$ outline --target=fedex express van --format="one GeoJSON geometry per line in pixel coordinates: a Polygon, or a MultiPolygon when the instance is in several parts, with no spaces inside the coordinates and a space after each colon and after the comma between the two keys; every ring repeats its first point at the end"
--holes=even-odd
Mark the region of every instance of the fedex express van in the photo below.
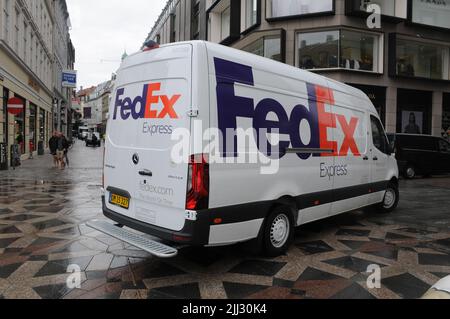
{"type": "Polygon", "coordinates": [[[294,229],[301,225],[372,205],[382,212],[392,212],[397,206],[399,199],[397,163],[376,110],[366,95],[357,89],[315,74],[251,54],[208,42],[194,41],[150,47],[125,59],[120,68],[110,107],[104,163],[104,215],[117,224],[93,220],[89,226],[145,250],[158,257],[171,257],[177,254],[176,245],[203,246],[217,246],[252,241],[259,244],[270,257],[286,253],[293,239],[294,229]]]}

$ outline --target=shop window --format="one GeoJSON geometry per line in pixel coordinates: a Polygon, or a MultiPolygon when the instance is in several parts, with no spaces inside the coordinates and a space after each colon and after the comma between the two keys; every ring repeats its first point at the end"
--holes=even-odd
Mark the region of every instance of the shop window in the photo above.
{"type": "Polygon", "coordinates": [[[7,109],[7,103],[9,96],[9,90],[5,88],[3,88],[2,105],[3,115],[2,132],[3,140],[0,140],[0,142],[5,143],[7,143],[8,131],[8,124],[7,126],[8,121],[8,117],[9,115],[7,109]]]}
{"type": "Polygon", "coordinates": [[[402,89],[398,89],[397,94],[397,133],[414,134],[431,134],[431,127],[432,111],[430,107],[432,104],[432,92],[428,91],[423,91],[402,89]]]}
{"type": "Polygon", "coordinates": [[[433,1],[415,0],[411,0],[411,5],[408,18],[410,22],[418,24],[441,28],[450,29],[450,2],[445,0],[433,1]]]}
{"type": "Polygon", "coordinates": [[[443,108],[442,127],[442,135],[448,139],[450,142],[450,93],[444,93],[443,96],[443,108]]]}
{"type": "Polygon", "coordinates": [[[45,126],[46,122],[45,111],[41,109],[39,111],[39,141],[45,142],[43,141],[47,140],[45,138],[45,132],[46,128],[45,126]]]}
{"type": "Polygon", "coordinates": [[[19,146],[22,155],[23,154],[25,153],[25,112],[26,114],[25,105],[25,101],[22,97],[15,95],[15,97],[21,99],[24,106],[24,107],[23,111],[19,114],[18,115],[14,115],[14,144],[20,145],[19,146]]]}
{"type": "Polygon", "coordinates": [[[30,103],[30,107],[29,126],[29,136],[30,150],[37,150],[36,134],[37,110],[36,105],[30,103]]]}
{"type": "Polygon", "coordinates": [[[380,45],[382,38],[379,34],[354,31],[343,29],[344,30],[323,31],[297,34],[297,66],[303,69],[345,69],[355,71],[364,71],[369,72],[382,73],[382,67],[380,49],[380,45]]]}
{"type": "Polygon", "coordinates": [[[334,0],[319,0],[321,1],[313,0],[266,0],[266,17],[268,20],[273,19],[287,18],[296,17],[304,15],[329,14],[334,13],[334,0]]]}
{"type": "Polygon", "coordinates": [[[277,61],[282,62],[281,38],[278,36],[267,36],[259,39],[247,46],[241,50],[248,52],[264,57],[277,61]]]}
{"type": "Polygon", "coordinates": [[[337,68],[339,65],[339,31],[325,31],[323,32],[301,33],[297,37],[298,66],[303,69],[314,69],[337,68]]]}
{"type": "Polygon", "coordinates": [[[433,44],[406,39],[397,39],[390,43],[394,48],[391,52],[391,54],[396,54],[390,58],[395,60],[391,64],[391,75],[403,77],[411,77],[441,80],[449,80],[449,47],[447,46],[433,44]]]}

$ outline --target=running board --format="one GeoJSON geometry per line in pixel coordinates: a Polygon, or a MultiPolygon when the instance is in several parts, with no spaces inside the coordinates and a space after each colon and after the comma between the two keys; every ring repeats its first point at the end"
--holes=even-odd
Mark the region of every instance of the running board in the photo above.
{"type": "Polygon", "coordinates": [[[174,257],[178,254],[178,250],[174,248],[152,240],[144,237],[137,234],[113,225],[105,221],[94,220],[86,223],[87,226],[131,245],[138,248],[143,250],[157,257],[162,258],[170,258],[174,257]]]}

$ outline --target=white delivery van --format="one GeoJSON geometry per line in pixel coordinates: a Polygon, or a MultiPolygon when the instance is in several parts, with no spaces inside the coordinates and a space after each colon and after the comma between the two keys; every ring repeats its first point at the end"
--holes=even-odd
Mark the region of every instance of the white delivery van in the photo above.
{"type": "Polygon", "coordinates": [[[382,212],[392,212],[399,202],[397,163],[376,110],[366,95],[357,89],[315,74],[251,54],[208,42],[192,41],[153,47],[126,58],[118,71],[115,91],[111,102],[104,163],[104,215],[118,224],[96,221],[89,222],[90,226],[160,257],[171,257],[177,254],[176,245],[209,246],[227,245],[254,240],[260,243],[267,255],[274,256],[285,253],[293,239],[294,227],[364,207],[375,206],[382,212]],[[173,159],[180,142],[176,135],[187,131],[192,136],[183,143],[186,152],[179,152],[184,161],[173,159]],[[269,159],[277,163],[275,171],[268,173],[261,169],[269,159]],[[256,162],[237,160],[255,154],[267,161],[256,162]],[[218,147],[205,147],[205,140],[213,140],[214,132],[222,133],[213,145],[218,147]],[[232,137],[227,133],[248,130],[255,133],[242,138],[237,133],[232,137]]]}

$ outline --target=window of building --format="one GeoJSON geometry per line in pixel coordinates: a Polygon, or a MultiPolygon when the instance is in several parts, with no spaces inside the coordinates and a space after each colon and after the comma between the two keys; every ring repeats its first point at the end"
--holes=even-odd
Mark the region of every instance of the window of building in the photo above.
{"type": "Polygon", "coordinates": [[[207,37],[208,41],[228,45],[241,36],[241,1],[221,0],[213,3],[207,11],[208,30],[207,37]]]}
{"type": "Polygon", "coordinates": [[[414,23],[443,28],[450,29],[450,2],[442,0],[436,1],[411,0],[411,6],[409,20],[414,23]]]}
{"type": "Polygon", "coordinates": [[[379,34],[341,29],[343,30],[336,30],[302,33],[297,33],[297,65],[303,69],[333,69],[338,68],[356,71],[360,71],[382,73],[382,56],[381,51],[382,36],[379,34]]]}
{"type": "Polygon", "coordinates": [[[229,5],[225,10],[221,12],[221,40],[223,40],[230,36],[230,25],[231,9],[229,5]]]}
{"type": "Polygon", "coordinates": [[[19,42],[20,30],[19,26],[20,18],[20,12],[18,8],[15,8],[15,16],[14,35],[14,49],[17,55],[18,53],[19,55],[19,42]]]}
{"type": "Polygon", "coordinates": [[[83,110],[83,118],[86,119],[91,119],[92,117],[92,109],[89,107],[85,107],[83,110]]]}
{"type": "Polygon", "coordinates": [[[339,68],[339,31],[335,30],[336,31],[326,31],[307,33],[302,33],[297,35],[297,42],[298,66],[303,69],[314,69],[339,68]]]}
{"type": "Polygon", "coordinates": [[[34,51],[33,47],[34,39],[34,35],[35,34],[31,33],[30,38],[30,65],[29,65],[32,70],[34,67],[34,51]]]}
{"type": "Polygon", "coordinates": [[[441,80],[449,80],[449,47],[435,44],[422,42],[406,39],[397,39],[395,46],[395,75],[405,77],[414,77],[441,80]]]}
{"type": "Polygon", "coordinates": [[[176,41],[176,23],[177,19],[176,18],[176,14],[173,13],[170,17],[170,41],[171,43],[176,41]]]}
{"type": "Polygon", "coordinates": [[[4,35],[4,39],[8,44],[9,38],[9,28],[10,22],[9,18],[10,0],[6,0],[4,1],[3,14],[3,25],[4,35]]]}
{"type": "Polygon", "coordinates": [[[242,26],[241,31],[243,32],[259,24],[260,23],[259,18],[259,12],[260,0],[243,0],[242,2],[241,13],[241,22],[242,26]]]}
{"type": "Polygon", "coordinates": [[[241,50],[248,52],[264,57],[272,59],[277,61],[282,62],[281,45],[281,38],[278,36],[267,36],[259,39],[247,46],[241,50]]]}
{"type": "Polygon", "coordinates": [[[199,39],[200,27],[199,17],[200,9],[200,1],[198,0],[192,0],[192,9],[191,28],[191,34],[192,32],[191,38],[195,40],[199,39]]]}
{"type": "Polygon", "coordinates": [[[284,18],[289,17],[293,17],[302,15],[321,14],[329,14],[334,12],[334,0],[319,0],[321,1],[313,0],[266,0],[266,15],[268,19],[284,18]]]}
{"type": "Polygon", "coordinates": [[[28,25],[25,21],[24,23],[23,41],[24,48],[23,46],[23,60],[27,65],[28,63],[28,57],[27,55],[28,45],[27,41],[28,37],[28,25]]]}

